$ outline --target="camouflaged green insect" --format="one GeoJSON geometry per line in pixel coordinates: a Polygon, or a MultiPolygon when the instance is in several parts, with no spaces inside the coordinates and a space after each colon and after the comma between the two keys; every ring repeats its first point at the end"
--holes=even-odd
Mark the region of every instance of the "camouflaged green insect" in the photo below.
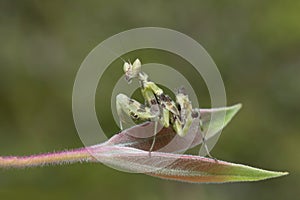
{"type": "Polygon", "coordinates": [[[203,134],[203,129],[200,112],[198,108],[193,108],[188,96],[183,87],[179,88],[176,94],[176,100],[175,102],[157,86],[154,82],[150,80],[148,75],[141,70],[141,63],[139,59],[136,59],[132,65],[130,62],[124,62],[123,69],[125,74],[125,78],[128,83],[131,83],[132,79],[136,78],[140,81],[142,95],[145,100],[145,105],[135,100],[130,98],[124,94],[118,94],[116,98],[116,105],[117,111],[120,121],[120,128],[123,129],[122,122],[122,114],[123,112],[135,120],[149,120],[155,122],[154,135],[153,141],[149,151],[150,156],[155,143],[155,136],[157,133],[157,127],[159,122],[165,127],[172,126],[174,130],[179,136],[184,137],[189,131],[194,120],[199,120],[198,126],[202,135],[202,140],[208,156],[212,157],[209,152],[203,134]]]}

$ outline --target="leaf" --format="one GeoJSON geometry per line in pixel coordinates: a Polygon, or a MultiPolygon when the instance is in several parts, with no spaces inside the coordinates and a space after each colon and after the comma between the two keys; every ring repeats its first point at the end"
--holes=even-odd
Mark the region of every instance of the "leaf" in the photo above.
{"type": "Polygon", "coordinates": [[[230,182],[253,181],[257,181],[287,175],[287,172],[279,172],[269,171],[251,167],[244,165],[231,163],[198,156],[166,153],[158,152],[152,152],[151,157],[149,157],[149,152],[140,150],[134,148],[115,146],[102,146],[101,152],[99,157],[101,161],[114,167],[123,169],[127,171],[144,173],[156,177],[186,182],[201,183],[223,183],[230,182]]]}
{"type": "MultiPolygon", "coordinates": [[[[257,181],[287,175],[287,172],[279,172],[269,171],[251,167],[244,165],[231,163],[193,155],[184,155],[172,153],[157,152],[152,152],[150,157],[148,149],[152,143],[152,137],[144,138],[138,136],[145,134],[153,133],[153,123],[145,123],[123,131],[113,137],[105,143],[83,148],[54,153],[26,156],[21,157],[17,156],[0,157],[0,168],[19,168],[61,164],[69,164],[77,162],[101,162],[117,169],[129,172],[142,173],[159,178],[196,183],[220,183],[250,181],[257,181]]],[[[206,131],[210,120],[210,116],[214,113],[226,111],[225,121],[223,123],[220,117],[211,123],[214,131],[218,132],[229,122],[239,109],[241,105],[237,105],[228,108],[210,109],[200,109],[203,116],[206,131]]],[[[154,149],[159,149],[172,141],[177,136],[172,128],[164,128],[158,133],[154,149]]],[[[194,140],[192,140],[191,147],[201,143],[201,138],[196,134],[194,140]]]]}

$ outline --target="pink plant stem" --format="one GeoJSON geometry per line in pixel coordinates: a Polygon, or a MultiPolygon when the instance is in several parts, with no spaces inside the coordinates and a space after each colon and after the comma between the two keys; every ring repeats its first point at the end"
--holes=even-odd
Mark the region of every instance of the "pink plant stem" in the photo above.
{"type": "Polygon", "coordinates": [[[7,156],[1,157],[0,155],[0,168],[17,168],[32,167],[48,165],[52,165],[63,164],[79,162],[86,162],[94,160],[94,159],[90,154],[87,148],[80,148],[80,149],[58,152],[42,154],[26,156],[7,156]]]}

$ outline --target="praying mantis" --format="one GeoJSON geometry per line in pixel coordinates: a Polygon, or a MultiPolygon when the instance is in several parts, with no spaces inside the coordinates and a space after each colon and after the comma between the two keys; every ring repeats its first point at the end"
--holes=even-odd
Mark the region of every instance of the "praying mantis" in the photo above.
{"type": "Polygon", "coordinates": [[[149,150],[149,154],[150,156],[153,149],[157,132],[158,123],[161,123],[165,127],[172,126],[174,130],[179,136],[184,137],[188,133],[194,119],[199,119],[200,134],[202,134],[202,141],[208,156],[212,158],[207,147],[205,138],[203,135],[203,127],[200,114],[199,109],[194,109],[184,88],[182,87],[176,92],[176,100],[174,101],[166,94],[163,91],[157,84],[150,80],[148,75],[141,70],[141,63],[139,59],[136,59],[132,64],[129,62],[124,62],[123,69],[126,81],[129,83],[134,79],[138,79],[140,83],[142,96],[145,100],[145,104],[142,104],[134,99],[129,98],[127,95],[121,93],[116,96],[116,108],[120,121],[120,128],[123,129],[121,116],[123,112],[134,120],[148,120],[154,122],[154,136],[152,144],[149,150]]]}

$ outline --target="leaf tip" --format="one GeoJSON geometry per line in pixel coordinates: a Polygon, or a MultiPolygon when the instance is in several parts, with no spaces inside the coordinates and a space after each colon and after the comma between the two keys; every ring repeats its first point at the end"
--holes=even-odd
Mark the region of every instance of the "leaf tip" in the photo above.
{"type": "Polygon", "coordinates": [[[242,103],[239,103],[233,106],[236,107],[237,110],[240,110],[242,107],[242,103]]]}
{"type": "Polygon", "coordinates": [[[253,176],[256,177],[252,180],[255,181],[264,180],[273,178],[277,178],[279,177],[288,175],[290,173],[286,172],[272,171],[260,169],[256,169],[256,173],[258,173],[253,176]]]}
{"type": "Polygon", "coordinates": [[[269,178],[274,178],[284,176],[289,175],[289,172],[277,172],[273,171],[272,174],[270,174],[269,178]]]}
{"type": "Polygon", "coordinates": [[[237,103],[239,104],[236,104],[232,106],[231,107],[231,108],[233,111],[235,115],[242,107],[242,103],[237,103]]]}

